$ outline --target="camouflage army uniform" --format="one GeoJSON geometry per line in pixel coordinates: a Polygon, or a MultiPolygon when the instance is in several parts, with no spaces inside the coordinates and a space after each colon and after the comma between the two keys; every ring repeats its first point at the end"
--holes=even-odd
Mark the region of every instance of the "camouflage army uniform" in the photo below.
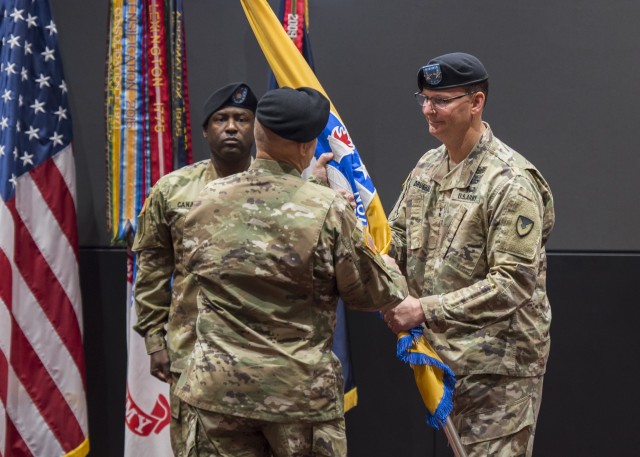
{"type": "MultiPolygon", "coordinates": [[[[149,354],[167,348],[171,363],[172,376],[176,382],[195,341],[195,322],[197,311],[195,294],[185,297],[185,275],[183,266],[175,260],[181,258],[182,246],[182,228],[185,216],[202,189],[208,182],[218,177],[211,160],[204,160],[177,170],[159,179],[151,191],[138,218],[138,227],[133,248],[137,255],[138,266],[135,287],[135,302],[138,319],[135,330],[145,338],[146,349],[149,354]]],[[[173,383],[171,391],[171,439],[174,450],[182,448],[181,411],[179,398],[173,395],[173,383]]]]}
{"type": "MultiPolygon", "coordinates": [[[[177,395],[203,415],[208,412],[272,423],[317,423],[343,418],[343,384],[340,362],[331,350],[339,295],[350,308],[371,311],[400,302],[408,294],[403,276],[390,270],[365,239],[362,229],[346,199],[328,188],[304,181],[296,170],[286,164],[270,160],[256,159],[249,171],[209,183],[200,195],[201,202],[187,215],[184,228],[184,265],[199,285],[197,331],[198,337],[194,350],[176,388],[177,395]]],[[[335,450],[324,455],[345,455],[335,450]]]]}
{"type": "Polygon", "coordinates": [[[549,352],[551,311],[546,292],[546,255],[544,247],[554,223],[553,199],[548,185],[533,165],[495,137],[486,122],[486,131],[466,159],[449,172],[447,151],[444,146],[426,153],[420,160],[405,183],[403,192],[391,213],[392,253],[406,276],[411,294],[420,298],[429,330],[427,336],[441,357],[453,370],[460,380],[456,393],[453,418],[470,455],[525,455],[511,452],[485,454],[471,450],[485,446],[486,442],[515,434],[524,428],[532,437],[541,396],[542,380],[549,352]],[[482,386],[494,385],[489,394],[490,399],[480,401],[482,386]],[[497,410],[492,414],[483,411],[484,407],[497,410]]]}
{"type": "Polygon", "coordinates": [[[195,340],[194,324],[197,313],[194,297],[182,297],[185,275],[183,266],[179,262],[182,251],[182,230],[184,218],[205,185],[218,177],[214,167],[210,160],[204,160],[177,170],[159,179],[151,191],[138,218],[138,227],[133,248],[137,254],[138,268],[135,286],[135,301],[138,319],[135,329],[145,338],[146,350],[150,354],[166,347],[169,351],[172,372],[181,372],[195,340]]]}

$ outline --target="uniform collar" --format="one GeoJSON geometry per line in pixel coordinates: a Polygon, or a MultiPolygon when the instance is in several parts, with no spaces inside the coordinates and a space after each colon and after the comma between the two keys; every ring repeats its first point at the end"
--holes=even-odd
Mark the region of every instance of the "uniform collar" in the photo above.
{"type": "Polygon", "coordinates": [[[213,164],[213,161],[209,159],[209,162],[206,168],[205,174],[205,178],[211,181],[218,178],[219,177],[215,168],[213,164]]]}
{"type": "Polygon", "coordinates": [[[486,128],[485,131],[467,157],[460,163],[455,166],[449,171],[448,168],[448,154],[446,149],[443,145],[439,150],[440,157],[435,167],[432,179],[440,185],[441,190],[448,190],[456,188],[467,188],[490,147],[493,140],[493,135],[489,125],[485,122],[483,122],[486,128]]]}
{"type": "MultiPolygon", "coordinates": [[[[209,180],[210,181],[220,178],[211,158],[207,161],[209,162],[205,171],[205,178],[209,180]]],[[[250,166],[252,165],[255,160],[255,159],[252,155],[251,159],[251,163],[250,166]]]]}
{"type": "Polygon", "coordinates": [[[266,159],[256,158],[251,165],[249,169],[259,169],[268,171],[274,174],[287,174],[299,177],[302,175],[291,165],[287,163],[274,160],[266,159]]]}

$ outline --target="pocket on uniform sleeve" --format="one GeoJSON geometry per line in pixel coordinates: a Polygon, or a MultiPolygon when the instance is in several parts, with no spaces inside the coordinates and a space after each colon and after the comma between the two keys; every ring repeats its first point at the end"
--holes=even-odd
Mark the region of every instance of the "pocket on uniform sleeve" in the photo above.
{"type": "Polygon", "coordinates": [[[533,195],[525,189],[520,188],[518,194],[510,203],[509,211],[501,222],[501,239],[499,244],[496,249],[503,252],[521,257],[529,260],[533,260],[538,252],[541,244],[542,223],[540,209],[536,203],[533,195]]]}
{"type": "Polygon", "coordinates": [[[471,414],[465,415],[460,418],[460,428],[461,442],[466,445],[493,440],[515,434],[526,427],[534,425],[535,419],[533,404],[531,397],[527,395],[519,400],[503,406],[489,410],[476,411],[471,414]]]}
{"type": "Polygon", "coordinates": [[[132,249],[135,252],[146,249],[151,249],[164,246],[165,244],[163,239],[158,232],[157,227],[158,222],[154,217],[153,210],[148,208],[149,197],[147,199],[144,206],[137,218],[137,226],[132,249]]]}

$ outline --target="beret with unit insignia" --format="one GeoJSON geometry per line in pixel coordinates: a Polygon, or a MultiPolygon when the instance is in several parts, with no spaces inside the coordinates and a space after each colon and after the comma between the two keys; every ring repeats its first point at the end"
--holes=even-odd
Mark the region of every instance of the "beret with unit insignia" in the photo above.
{"type": "Polygon", "coordinates": [[[419,89],[442,90],[457,87],[480,83],[488,79],[488,74],[485,68],[479,59],[469,54],[457,52],[444,55],[431,59],[428,64],[420,68],[418,72],[417,79],[419,89]]]}
{"type": "Polygon", "coordinates": [[[243,108],[247,109],[255,113],[258,100],[248,85],[242,82],[237,82],[226,85],[212,93],[204,104],[203,111],[203,119],[202,126],[206,129],[209,119],[213,113],[228,106],[243,108]]]}

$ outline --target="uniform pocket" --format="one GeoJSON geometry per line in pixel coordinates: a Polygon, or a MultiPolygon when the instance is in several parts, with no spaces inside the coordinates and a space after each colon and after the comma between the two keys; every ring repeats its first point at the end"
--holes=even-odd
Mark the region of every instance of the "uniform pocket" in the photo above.
{"type": "Polygon", "coordinates": [[[197,416],[189,407],[185,416],[186,428],[187,426],[185,441],[185,457],[198,457],[198,440],[197,438],[199,425],[197,416]]]}
{"type": "Polygon", "coordinates": [[[407,204],[407,209],[408,219],[407,223],[408,231],[408,250],[420,249],[423,245],[423,237],[427,222],[426,218],[423,217],[424,213],[424,205],[425,197],[423,193],[415,192],[411,194],[407,204]]]}
{"type": "Polygon", "coordinates": [[[207,429],[202,423],[202,418],[198,412],[194,407],[188,406],[185,410],[184,418],[187,429],[185,440],[185,457],[195,457],[221,455],[217,448],[207,435],[207,429]]]}
{"type": "Polygon", "coordinates": [[[345,423],[343,418],[339,418],[334,420],[313,425],[312,450],[312,455],[320,457],[347,457],[347,447],[345,427],[345,423]]]}
{"type": "Polygon", "coordinates": [[[532,398],[528,395],[524,397],[506,405],[488,410],[477,411],[471,414],[462,416],[460,420],[460,429],[461,441],[465,445],[489,441],[515,434],[526,427],[531,426],[535,423],[535,418],[532,398]]]}
{"type": "Polygon", "coordinates": [[[484,251],[485,243],[485,236],[481,229],[482,224],[473,218],[478,217],[465,206],[459,206],[447,231],[446,237],[442,244],[440,255],[450,267],[463,274],[467,277],[471,277],[481,256],[484,251]]]}
{"type": "Polygon", "coordinates": [[[175,386],[179,377],[172,373],[173,378],[173,382],[170,388],[170,412],[172,419],[179,422],[180,416],[180,411],[181,402],[180,398],[174,393],[175,386]]]}

